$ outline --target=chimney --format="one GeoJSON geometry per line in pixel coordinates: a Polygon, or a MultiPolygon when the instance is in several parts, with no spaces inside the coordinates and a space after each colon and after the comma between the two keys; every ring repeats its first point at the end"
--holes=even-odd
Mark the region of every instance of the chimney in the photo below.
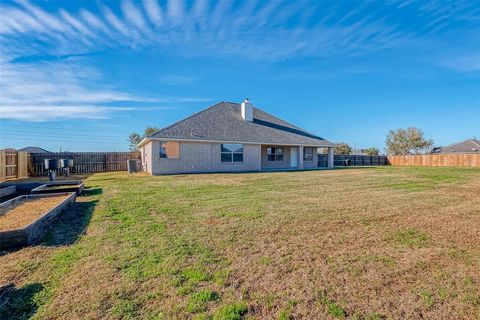
{"type": "Polygon", "coordinates": [[[241,104],[241,114],[243,119],[247,121],[253,121],[253,105],[249,100],[247,97],[241,104]]]}

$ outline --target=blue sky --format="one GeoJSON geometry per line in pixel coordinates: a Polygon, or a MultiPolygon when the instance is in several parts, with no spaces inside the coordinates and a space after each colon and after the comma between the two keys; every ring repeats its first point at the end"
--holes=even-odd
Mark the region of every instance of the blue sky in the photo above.
{"type": "Polygon", "coordinates": [[[174,0],[116,1],[1,1],[0,7],[0,148],[35,145],[54,151],[119,151],[128,149],[127,136],[132,131],[142,131],[146,125],[162,127],[220,101],[240,102],[247,96],[258,107],[334,142],[344,141],[357,147],[375,146],[383,150],[385,135],[389,129],[412,126],[420,127],[439,146],[480,135],[480,1],[403,1],[295,2],[174,0]]]}

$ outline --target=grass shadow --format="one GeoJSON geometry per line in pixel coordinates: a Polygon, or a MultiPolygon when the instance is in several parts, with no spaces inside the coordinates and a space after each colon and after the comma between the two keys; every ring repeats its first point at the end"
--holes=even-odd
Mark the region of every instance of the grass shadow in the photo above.
{"type": "Polygon", "coordinates": [[[56,246],[69,245],[75,243],[84,233],[89,223],[95,207],[98,201],[99,200],[91,200],[93,201],[77,202],[75,203],[60,216],[50,227],[48,232],[44,236],[41,241],[41,244],[49,246],[56,246]]]}
{"type": "Polygon", "coordinates": [[[12,284],[0,287],[0,319],[29,319],[34,315],[37,309],[37,304],[35,301],[35,295],[43,290],[44,286],[39,283],[31,283],[19,288],[17,288],[12,284]]]}
{"type": "Polygon", "coordinates": [[[83,189],[82,195],[87,196],[92,196],[101,195],[103,192],[102,188],[95,188],[87,187],[83,189]]]}

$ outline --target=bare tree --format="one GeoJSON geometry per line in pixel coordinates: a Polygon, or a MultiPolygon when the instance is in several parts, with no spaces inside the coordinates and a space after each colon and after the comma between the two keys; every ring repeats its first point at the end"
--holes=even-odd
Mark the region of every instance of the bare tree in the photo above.
{"type": "Polygon", "coordinates": [[[390,130],[387,135],[385,140],[387,153],[393,155],[398,155],[419,154],[426,153],[430,151],[434,144],[433,140],[425,138],[423,130],[413,127],[408,127],[410,128],[404,129],[390,130]]]}

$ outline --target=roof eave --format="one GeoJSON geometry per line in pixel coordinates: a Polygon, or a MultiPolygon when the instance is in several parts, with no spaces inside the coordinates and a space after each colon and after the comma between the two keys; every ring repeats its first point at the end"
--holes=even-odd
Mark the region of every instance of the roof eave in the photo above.
{"type": "Polygon", "coordinates": [[[181,141],[202,142],[209,143],[207,142],[222,143],[237,143],[248,144],[271,145],[298,146],[319,147],[334,147],[335,145],[331,142],[327,140],[317,143],[310,143],[306,144],[298,143],[288,143],[266,142],[250,141],[228,140],[223,140],[201,139],[178,138],[172,137],[150,137],[146,138],[140,142],[138,146],[140,147],[151,141],[181,141]],[[145,142],[143,141],[149,139],[145,142]]]}
{"type": "Polygon", "coordinates": [[[146,137],[144,138],[143,138],[139,144],[138,143],[137,148],[140,148],[147,144],[147,143],[151,141],[151,138],[147,137],[146,137]]]}

